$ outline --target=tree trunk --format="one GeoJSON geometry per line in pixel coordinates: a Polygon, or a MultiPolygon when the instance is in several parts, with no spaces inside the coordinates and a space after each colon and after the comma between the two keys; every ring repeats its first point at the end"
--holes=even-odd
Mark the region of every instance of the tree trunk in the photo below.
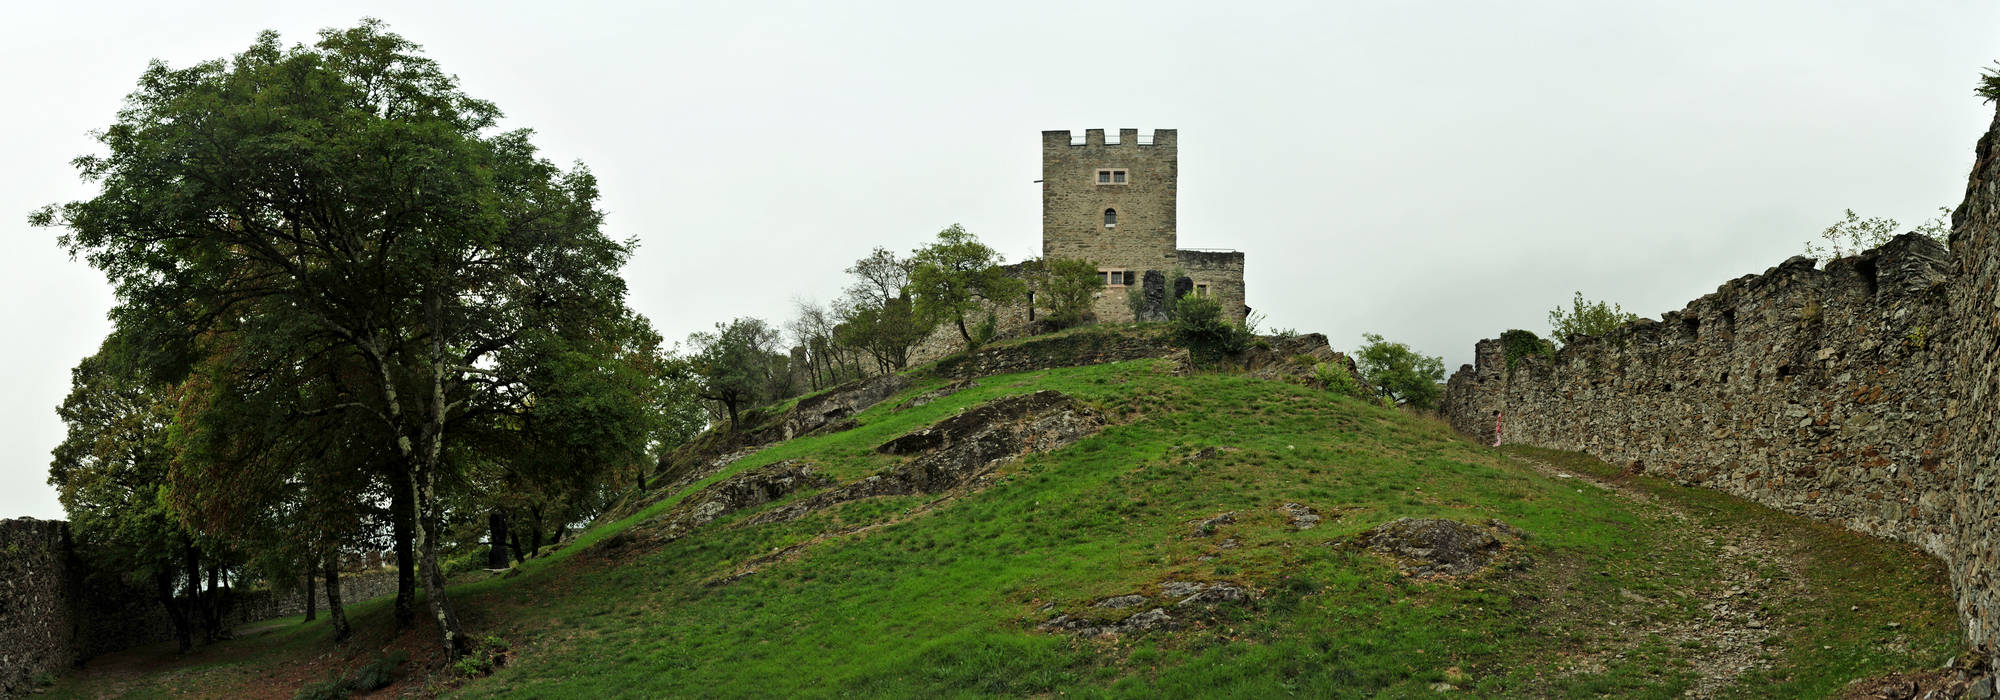
{"type": "Polygon", "coordinates": [[[317,616],[317,604],[316,587],[317,577],[314,570],[314,566],[308,564],[305,571],[304,592],[304,602],[305,608],[304,621],[314,621],[317,616]]]}
{"type": "Polygon", "coordinates": [[[509,536],[510,546],[516,561],[524,561],[528,558],[524,552],[518,533],[514,532],[510,532],[509,536]]]}
{"type": "Polygon", "coordinates": [[[162,605],[167,609],[174,631],[180,654],[185,654],[191,649],[192,639],[189,620],[184,611],[174,598],[173,585],[175,576],[168,562],[161,562],[166,565],[161,567],[155,574],[156,592],[162,605]]]}
{"type": "Polygon", "coordinates": [[[401,468],[392,473],[391,504],[391,516],[397,573],[397,592],[394,608],[395,627],[399,630],[409,629],[415,625],[416,560],[414,551],[415,523],[414,489],[409,473],[401,468]]]}
{"type": "Polygon", "coordinates": [[[352,631],[344,611],[344,605],[340,589],[338,559],[337,551],[330,548],[324,559],[324,574],[329,613],[334,629],[334,642],[345,642],[351,635],[352,631]]]}
{"type": "Polygon", "coordinates": [[[532,556],[539,556],[543,545],[542,526],[542,518],[538,507],[530,507],[531,519],[530,525],[532,546],[530,550],[532,556]]]}
{"type": "Polygon", "coordinates": [[[441,570],[438,555],[438,543],[443,533],[437,510],[430,470],[419,471],[413,480],[414,498],[418,506],[416,545],[420,559],[419,566],[428,609],[439,629],[442,643],[448,659],[457,659],[468,647],[463,631],[446,598],[446,583],[441,570]]]}
{"type": "Polygon", "coordinates": [[[955,324],[966,344],[967,348],[971,348],[972,340],[966,327],[962,313],[955,316],[955,324]]]}
{"type": "Polygon", "coordinates": [[[508,554],[505,543],[507,530],[506,519],[503,509],[495,508],[488,513],[489,539],[489,546],[487,569],[502,569],[508,566],[508,554]]]}
{"type": "Polygon", "coordinates": [[[186,600],[184,605],[188,606],[188,615],[191,620],[199,621],[203,627],[203,640],[205,644],[216,640],[212,619],[207,615],[200,589],[201,578],[200,573],[200,554],[190,539],[183,537],[184,549],[184,569],[186,588],[186,600]]]}

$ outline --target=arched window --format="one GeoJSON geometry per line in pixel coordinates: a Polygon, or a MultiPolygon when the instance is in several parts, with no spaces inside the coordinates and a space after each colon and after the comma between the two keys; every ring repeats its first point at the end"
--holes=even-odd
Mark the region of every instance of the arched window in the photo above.
{"type": "Polygon", "coordinates": [[[1115,209],[1107,208],[1104,212],[1104,227],[1115,227],[1117,223],[1117,215],[1115,209]]]}

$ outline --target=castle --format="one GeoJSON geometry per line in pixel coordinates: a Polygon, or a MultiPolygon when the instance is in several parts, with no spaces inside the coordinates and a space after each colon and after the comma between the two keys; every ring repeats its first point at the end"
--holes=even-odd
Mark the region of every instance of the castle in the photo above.
{"type": "Polygon", "coordinates": [[[1136,129],[1120,129],[1116,141],[1107,143],[1104,129],[1087,129],[1079,142],[1066,130],[1042,131],[1043,259],[1078,258],[1094,261],[1107,284],[1093,308],[1099,321],[1136,321],[1127,299],[1130,288],[1158,284],[1151,298],[1171,300],[1168,290],[1217,298],[1226,316],[1241,324],[1249,313],[1244,294],[1244,254],[1240,252],[1179,248],[1177,236],[1177,130],[1156,129],[1148,140],[1136,129]],[[1185,277],[1185,284],[1172,277],[1185,277]]]}

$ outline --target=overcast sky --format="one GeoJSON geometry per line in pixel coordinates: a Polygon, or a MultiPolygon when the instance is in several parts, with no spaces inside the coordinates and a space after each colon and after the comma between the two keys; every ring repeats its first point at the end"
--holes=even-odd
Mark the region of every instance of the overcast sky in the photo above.
{"type": "Polygon", "coordinates": [[[103,338],[112,297],[100,274],[57,248],[55,232],[25,225],[36,206],[90,196],[67,162],[97,149],[88,132],[106,126],[150,58],[179,66],[240,52],[265,28],[294,43],[372,15],[420,44],[473,95],[494,101],[556,162],[584,161],[601,179],[610,235],[641,241],[628,269],[633,304],[671,339],[739,315],[782,322],[796,298],[827,300],[844,284],[842,268],[877,244],[906,251],[956,221],[1016,260],[1039,253],[1039,132],[1044,129],[1178,128],[1180,137],[1180,245],[1245,250],[1248,301],[1273,327],[1323,332],[1342,350],[1375,331],[1461,365],[1477,340],[1514,326],[1545,332],[1547,311],[1579,290],[1655,319],[1735,277],[1777,265],[1848,208],[1913,224],[1960,200],[1975,141],[1993,112],[1971,94],[1979,70],[2000,55],[2000,2],[1767,2],[979,3],[626,3],[542,2],[32,3],[0,9],[0,133],[6,134],[0,176],[0,360],[0,516],[61,517],[45,471],[64,428],[52,411],[68,390],[68,370],[103,338]]]}

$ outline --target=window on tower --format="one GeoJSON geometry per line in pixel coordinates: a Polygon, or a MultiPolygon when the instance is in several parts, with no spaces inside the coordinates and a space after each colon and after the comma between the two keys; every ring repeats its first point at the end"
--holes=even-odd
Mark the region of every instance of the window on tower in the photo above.
{"type": "Polygon", "coordinates": [[[1115,209],[1107,208],[1103,214],[1104,226],[1108,228],[1117,226],[1117,214],[1115,209]]]}
{"type": "Polygon", "coordinates": [[[1128,184],[1127,169],[1100,169],[1096,171],[1096,183],[1099,185],[1119,185],[1128,184]]]}

